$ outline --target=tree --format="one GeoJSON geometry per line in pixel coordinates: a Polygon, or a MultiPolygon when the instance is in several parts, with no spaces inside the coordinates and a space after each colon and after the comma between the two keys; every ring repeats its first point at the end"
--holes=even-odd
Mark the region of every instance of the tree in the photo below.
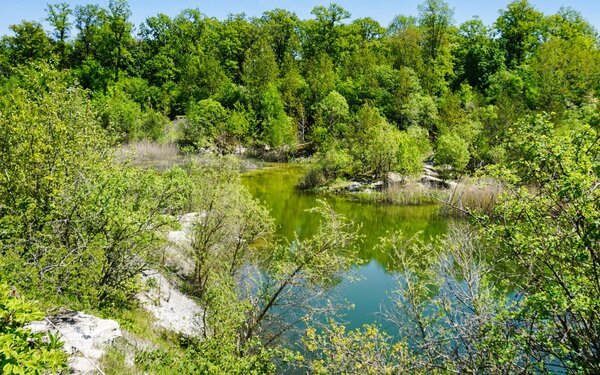
{"type": "Polygon", "coordinates": [[[40,24],[35,22],[24,21],[20,24],[8,26],[16,34],[10,37],[6,37],[9,53],[14,64],[22,64],[39,60],[46,60],[50,57],[51,47],[50,40],[40,24]]]}
{"type": "Polygon", "coordinates": [[[133,26],[129,19],[131,16],[131,12],[126,0],[110,0],[108,5],[109,11],[107,17],[106,29],[108,41],[106,40],[109,56],[107,56],[114,73],[114,80],[119,81],[119,72],[125,67],[123,66],[129,58],[129,53],[128,48],[132,41],[131,33],[133,26]]]}
{"type": "Polygon", "coordinates": [[[262,120],[262,137],[269,145],[277,147],[284,145],[288,145],[293,144],[296,140],[296,129],[291,119],[285,112],[283,102],[280,93],[274,85],[270,85],[262,96],[260,104],[260,109],[259,113],[262,120]]]}
{"type": "Polygon", "coordinates": [[[321,54],[309,60],[305,64],[305,78],[310,90],[310,94],[309,103],[317,103],[326,97],[335,87],[335,77],[336,77],[332,60],[325,54],[321,54]]]}
{"type": "Polygon", "coordinates": [[[47,13],[48,13],[47,20],[54,28],[54,36],[61,61],[61,64],[65,65],[66,51],[67,46],[66,44],[66,40],[69,36],[71,24],[68,17],[73,13],[68,3],[48,4],[47,13]]]}
{"type": "Polygon", "coordinates": [[[354,160],[358,162],[356,172],[362,174],[371,175],[376,178],[383,177],[384,174],[398,169],[398,153],[400,145],[400,132],[386,121],[379,113],[377,109],[371,106],[365,105],[357,112],[353,126],[349,127],[347,135],[350,140],[350,150],[354,160]]]}
{"type": "Polygon", "coordinates": [[[388,26],[386,32],[387,36],[392,36],[397,34],[410,27],[417,27],[417,18],[413,16],[397,15],[392,20],[388,26]]]}
{"type": "Polygon", "coordinates": [[[139,34],[141,39],[140,51],[137,56],[140,61],[141,69],[140,75],[148,80],[151,85],[163,86],[174,80],[176,73],[182,68],[175,66],[173,39],[175,38],[175,31],[173,19],[163,13],[156,16],[147,18],[140,28],[139,34]]]}
{"type": "Polygon", "coordinates": [[[300,22],[296,14],[282,9],[274,9],[276,10],[264,12],[260,19],[261,25],[261,34],[268,38],[277,63],[280,68],[290,60],[294,59],[296,54],[299,52],[300,44],[299,26],[300,22]]]}
{"type": "Polygon", "coordinates": [[[513,68],[523,63],[526,58],[530,56],[541,42],[543,29],[543,14],[531,6],[527,0],[517,0],[508,4],[506,10],[501,10],[500,16],[496,21],[495,26],[500,34],[500,44],[505,53],[506,63],[508,67],[513,68]]]}
{"type": "Polygon", "coordinates": [[[78,31],[75,42],[75,53],[79,61],[83,61],[89,58],[96,58],[96,52],[99,41],[98,39],[99,31],[106,20],[106,10],[96,5],[87,4],[83,6],[76,6],[74,10],[75,22],[75,26],[78,31]]]}
{"type": "Polygon", "coordinates": [[[444,0],[427,0],[418,5],[419,15],[418,23],[424,34],[424,56],[426,60],[431,61],[437,60],[443,44],[448,42],[448,33],[449,29],[452,25],[454,12],[444,0]]]}
{"type": "Polygon", "coordinates": [[[214,42],[218,44],[217,52],[223,67],[232,81],[237,84],[241,83],[243,74],[244,64],[249,50],[253,45],[256,40],[257,29],[256,25],[250,22],[244,13],[240,14],[230,14],[227,19],[218,26],[218,39],[214,42]]]}
{"type": "Polygon", "coordinates": [[[211,144],[217,136],[225,127],[228,120],[228,116],[227,112],[220,103],[212,99],[206,99],[200,101],[190,109],[187,116],[188,120],[183,130],[185,140],[197,147],[205,147],[211,144]]]}
{"type": "Polygon", "coordinates": [[[255,102],[267,91],[268,87],[276,82],[279,74],[275,56],[266,39],[261,38],[256,41],[247,52],[243,66],[242,81],[249,91],[255,102]]]}
{"type": "Polygon", "coordinates": [[[437,140],[435,156],[435,162],[441,166],[447,167],[451,167],[454,172],[459,173],[463,172],[467,165],[470,159],[470,154],[467,142],[456,134],[452,133],[442,134],[437,140]]]}
{"type": "Polygon", "coordinates": [[[465,79],[470,85],[479,89],[485,89],[488,87],[490,78],[503,67],[504,57],[497,42],[491,38],[491,30],[486,27],[479,18],[475,18],[460,25],[457,41],[458,45],[455,55],[456,62],[455,66],[456,84],[461,84],[465,79]]]}
{"type": "Polygon", "coordinates": [[[335,60],[339,59],[341,51],[340,41],[342,35],[341,30],[343,27],[340,22],[350,17],[350,13],[346,10],[336,4],[330,4],[327,8],[323,6],[316,6],[311,12],[315,17],[315,22],[304,23],[304,29],[307,34],[308,39],[303,46],[304,51],[303,56],[308,58],[317,56],[323,53],[327,54],[330,58],[335,60]]]}
{"type": "Polygon", "coordinates": [[[234,164],[225,159],[216,159],[216,167],[192,166],[191,175],[204,183],[200,186],[190,186],[193,208],[203,213],[194,222],[189,252],[194,261],[193,282],[196,289],[196,294],[202,298],[210,298],[209,289],[217,286],[219,277],[232,278],[241,273],[241,269],[252,255],[250,253],[259,239],[268,239],[274,230],[274,225],[266,208],[259,204],[240,183],[239,176],[234,164]]]}
{"type": "Polygon", "coordinates": [[[31,295],[59,303],[68,301],[83,307],[100,307],[129,300],[135,289],[132,282],[157,256],[164,234],[160,231],[170,220],[164,215],[170,208],[177,209],[178,204],[172,196],[177,182],[172,173],[161,176],[138,169],[128,168],[114,161],[107,134],[103,131],[84,91],[68,85],[63,74],[51,71],[47,66],[21,71],[28,81],[12,91],[10,100],[3,100],[0,118],[0,167],[3,171],[0,183],[0,203],[2,207],[0,231],[5,234],[0,245],[0,273],[31,295]]]}
{"type": "Polygon", "coordinates": [[[547,19],[548,28],[547,33],[565,40],[569,40],[574,38],[583,37],[594,39],[594,40],[598,38],[598,32],[586,21],[581,13],[570,7],[561,7],[557,13],[557,14],[549,16],[547,19]]]}
{"type": "Polygon", "coordinates": [[[575,106],[580,107],[588,97],[593,96],[597,88],[597,83],[600,78],[600,51],[594,47],[594,39],[583,37],[574,37],[568,40],[557,37],[553,37],[540,46],[530,63],[535,77],[533,81],[537,88],[537,108],[544,111],[562,114],[569,108],[575,106]]]}
{"type": "Polygon", "coordinates": [[[449,8],[448,4],[441,0],[428,0],[419,5],[419,27],[422,33],[422,57],[427,64],[423,66],[418,72],[423,86],[428,92],[435,94],[439,94],[445,91],[446,85],[446,79],[452,71],[451,40],[451,34],[450,32],[453,21],[453,10],[449,8]]]}
{"type": "Polygon", "coordinates": [[[336,91],[332,91],[320,102],[317,105],[316,123],[313,129],[313,134],[320,143],[324,143],[325,139],[320,139],[319,134],[324,135],[333,139],[338,139],[345,134],[346,126],[346,122],[349,116],[349,108],[345,98],[336,91]]]}
{"type": "Polygon", "coordinates": [[[545,115],[530,116],[519,123],[511,136],[509,153],[512,157],[511,170],[500,174],[508,184],[507,194],[496,210],[497,220],[490,220],[487,234],[508,256],[500,266],[510,261],[527,272],[523,274],[524,279],[517,281],[515,287],[523,291],[515,316],[521,324],[515,325],[517,338],[527,338],[527,347],[543,366],[566,372],[598,372],[599,341],[598,336],[600,322],[598,292],[599,294],[598,255],[599,234],[597,225],[599,193],[597,188],[598,168],[598,132],[587,124],[578,122],[567,132],[558,132],[545,115]]]}
{"type": "Polygon", "coordinates": [[[255,337],[262,337],[266,346],[272,344],[303,321],[310,321],[324,309],[311,305],[311,301],[325,293],[327,287],[335,281],[340,271],[347,270],[358,261],[353,249],[354,244],[358,237],[352,222],[337,213],[325,202],[321,201],[318,206],[309,211],[321,217],[319,229],[313,236],[301,241],[297,239],[290,243],[284,243],[274,249],[275,257],[269,256],[261,266],[267,270],[263,277],[256,280],[257,284],[249,289],[257,292],[245,324],[241,332],[242,343],[255,337]],[[286,320],[281,320],[276,311],[289,306],[286,320]]]}

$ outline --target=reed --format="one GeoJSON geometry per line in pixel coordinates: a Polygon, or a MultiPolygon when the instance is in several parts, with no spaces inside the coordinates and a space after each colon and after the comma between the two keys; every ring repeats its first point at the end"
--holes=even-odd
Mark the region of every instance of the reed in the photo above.
{"type": "Polygon", "coordinates": [[[497,203],[498,196],[501,191],[501,186],[497,181],[487,178],[474,180],[470,179],[464,180],[456,184],[451,190],[441,207],[441,214],[445,216],[456,217],[466,217],[474,213],[487,215],[491,216],[497,203]]]}
{"type": "Polygon", "coordinates": [[[184,158],[179,152],[177,145],[170,143],[159,143],[145,140],[124,144],[117,152],[118,158],[122,160],[127,160],[133,165],[163,170],[167,169],[182,162],[184,158]]]}

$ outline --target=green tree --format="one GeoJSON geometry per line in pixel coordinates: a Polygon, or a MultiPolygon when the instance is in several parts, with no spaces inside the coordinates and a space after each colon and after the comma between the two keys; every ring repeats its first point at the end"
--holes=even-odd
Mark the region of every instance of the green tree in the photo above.
{"type": "Polygon", "coordinates": [[[68,3],[48,4],[47,12],[48,14],[46,20],[53,26],[54,30],[53,35],[57,44],[56,46],[60,57],[61,63],[64,67],[66,63],[67,46],[66,41],[69,36],[70,30],[72,24],[69,20],[69,16],[73,13],[68,3]]]}
{"type": "Polygon", "coordinates": [[[353,126],[349,127],[347,136],[349,137],[351,154],[357,163],[357,173],[374,176],[376,178],[382,177],[386,172],[397,170],[398,166],[398,155],[400,144],[400,132],[386,121],[379,113],[377,109],[371,106],[365,105],[357,113],[353,126]]]}
{"type": "Polygon", "coordinates": [[[479,89],[486,89],[489,84],[490,77],[503,67],[504,57],[497,42],[491,38],[491,30],[485,26],[479,18],[475,18],[460,25],[457,41],[458,45],[455,55],[455,67],[456,83],[459,84],[466,80],[470,85],[479,89]]]}
{"type": "Polygon", "coordinates": [[[242,82],[243,70],[244,65],[248,51],[256,40],[257,26],[250,22],[244,13],[241,14],[232,14],[223,22],[218,26],[218,39],[214,42],[218,44],[217,52],[220,58],[220,61],[228,76],[234,83],[238,84],[242,82]]]}
{"type": "Polygon", "coordinates": [[[341,48],[340,44],[342,37],[342,30],[344,27],[341,22],[350,17],[350,13],[337,4],[331,4],[327,7],[321,6],[317,6],[310,12],[315,16],[315,20],[312,22],[305,23],[303,28],[306,33],[309,40],[303,44],[304,56],[313,58],[321,54],[326,54],[332,59],[337,60],[340,56],[341,48]]]}
{"type": "Polygon", "coordinates": [[[75,55],[79,63],[89,58],[97,58],[96,52],[100,43],[99,38],[100,33],[99,32],[106,19],[106,10],[97,5],[88,4],[83,6],[76,6],[74,9],[75,23],[75,27],[78,31],[75,41],[75,55]]]}
{"type": "Polygon", "coordinates": [[[261,38],[256,41],[247,52],[243,66],[242,81],[252,97],[255,98],[255,103],[268,90],[269,86],[275,84],[279,74],[275,55],[269,45],[267,40],[261,38]]]}
{"type": "Polygon", "coordinates": [[[418,5],[419,13],[419,17],[418,22],[423,31],[423,46],[424,56],[427,61],[433,61],[437,60],[444,43],[448,43],[449,30],[453,23],[454,10],[449,7],[447,3],[442,0],[427,0],[418,5]]]}
{"type": "Polygon", "coordinates": [[[460,173],[464,171],[470,159],[469,146],[466,141],[456,134],[453,133],[443,134],[437,139],[435,153],[435,163],[444,167],[451,167],[453,172],[460,173]]]}
{"type": "Polygon", "coordinates": [[[133,41],[131,34],[133,28],[133,24],[129,20],[131,13],[128,3],[124,0],[110,0],[108,6],[109,10],[107,16],[105,41],[108,55],[106,58],[114,72],[114,80],[119,81],[119,72],[124,69],[130,57],[130,53],[129,48],[133,41]]]}
{"type": "Polygon", "coordinates": [[[192,106],[187,115],[187,122],[183,130],[184,139],[198,147],[206,147],[212,143],[222,129],[225,129],[228,118],[228,114],[225,108],[218,102],[212,99],[205,99],[192,106]]]}
{"type": "Polygon", "coordinates": [[[38,60],[46,60],[50,57],[51,47],[50,38],[48,37],[40,24],[36,22],[23,21],[22,23],[8,27],[14,32],[14,36],[5,37],[11,61],[16,65],[31,62],[38,60]]]}
{"type": "Polygon", "coordinates": [[[495,26],[500,34],[499,41],[506,55],[506,66],[513,68],[523,63],[525,59],[533,53],[541,41],[543,29],[543,14],[531,6],[527,0],[517,0],[508,4],[506,10],[501,10],[500,16],[496,21],[495,26]]]}
{"type": "Polygon", "coordinates": [[[523,289],[523,297],[518,303],[514,336],[528,339],[526,354],[538,358],[542,366],[551,366],[565,372],[598,372],[598,327],[600,323],[598,312],[598,259],[597,255],[598,241],[597,217],[599,212],[597,183],[598,163],[596,156],[598,149],[598,135],[596,130],[583,123],[579,123],[569,131],[559,133],[545,115],[531,116],[518,123],[510,137],[511,170],[500,174],[508,185],[508,192],[496,210],[497,220],[490,220],[487,234],[519,269],[527,270],[515,287],[523,289]]]}
{"type": "Polygon", "coordinates": [[[2,100],[0,144],[0,167],[3,171],[0,190],[0,200],[3,212],[0,221],[0,231],[4,233],[0,250],[3,255],[0,265],[2,275],[34,296],[43,297],[50,302],[66,302],[83,307],[107,305],[128,300],[135,289],[132,282],[157,255],[163,236],[160,229],[170,220],[162,214],[170,207],[175,208],[173,175],[159,176],[151,172],[127,168],[114,161],[108,137],[101,127],[84,91],[76,87],[68,87],[64,76],[47,68],[39,67],[21,72],[28,78],[27,85],[14,89],[9,99],[2,100]]]}
{"type": "Polygon", "coordinates": [[[259,113],[262,120],[262,137],[269,145],[277,147],[284,145],[289,145],[295,143],[296,139],[296,129],[290,117],[285,113],[284,106],[280,93],[274,85],[270,85],[262,96],[260,104],[260,109],[259,113]]]}
{"type": "Polygon", "coordinates": [[[332,91],[320,102],[317,105],[316,122],[312,131],[313,133],[313,138],[320,143],[324,143],[327,138],[337,139],[343,136],[345,132],[347,124],[346,123],[349,117],[349,107],[344,97],[336,91],[332,91]]]}
{"type": "Polygon", "coordinates": [[[274,9],[276,10],[264,12],[260,19],[261,25],[261,34],[268,38],[276,60],[278,65],[281,69],[283,65],[294,58],[295,54],[299,52],[300,46],[299,26],[300,22],[296,14],[282,9],[274,9]]]}

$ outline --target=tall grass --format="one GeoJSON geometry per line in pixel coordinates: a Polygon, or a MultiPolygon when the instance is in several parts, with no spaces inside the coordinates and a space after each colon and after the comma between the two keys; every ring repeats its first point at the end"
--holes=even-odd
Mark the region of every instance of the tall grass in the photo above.
{"type": "Polygon", "coordinates": [[[492,215],[494,209],[496,205],[498,196],[501,190],[501,186],[497,181],[490,179],[477,179],[479,180],[468,179],[460,182],[451,189],[441,208],[441,214],[445,216],[458,217],[466,217],[473,213],[478,213],[488,215],[492,215]]]}
{"type": "Polygon", "coordinates": [[[177,145],[170,143],[159,143],[145,140],[124,144],[117,152],[118,157],[122,160],[129,160],[134,165],[146,167],[161,170],[167,169],[182,162],[185,158],[179,152],[177,145]]]}
{"type": "Polygon", "coordinates": [[[382,199],[385,203],[400,205],[418,205],[438,203],[438,200],[443,193],[435,189],[431,189],[416,181],[407,181],[403,184],[400,184],[389,186],[382,191],[382,199]]]}

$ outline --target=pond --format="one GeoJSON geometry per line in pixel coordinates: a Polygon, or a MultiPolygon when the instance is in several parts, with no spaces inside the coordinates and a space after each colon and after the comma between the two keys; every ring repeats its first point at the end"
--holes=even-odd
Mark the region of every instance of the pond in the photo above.
{"type": "Polygon", "coordinates": [[[382,320],[380,315],[381,307],[389,302],[388,295],[395,285],[394,273],[391,269],[390,255],[379,251],[376,247],[380,238],[389,233],[401,230],[407,237],[418,233],[427,241],[446,232],[448,221],[438,216],[438,206],[433,205],[419,206],[396,206],[353,201],[343,197],[335,196],[324,197],[316,194],[307,193],[297,190],[295,186],[304,173],[304,166],[292,164],[272,164],[265,168],[245,173],[242,180],[253,196],[261,201],[269,208],[277,226],[277,234],[292,240],[296,232],[301,239],[313,234],[318,224],[318,217],[305,211],[316,206],[318,199],[326,199],[335,211],[345,216],[360,226],[360,234],[364,237],[358,246],[359,256],[365,262],[355,266],[351,274],[345,275],[340,283],[331,292],[351,304],[355,307],[344,312],[343,317],[349,329],[354,329],[368,323],[377,323],[385,329],[386,324],[382,320]]]}

